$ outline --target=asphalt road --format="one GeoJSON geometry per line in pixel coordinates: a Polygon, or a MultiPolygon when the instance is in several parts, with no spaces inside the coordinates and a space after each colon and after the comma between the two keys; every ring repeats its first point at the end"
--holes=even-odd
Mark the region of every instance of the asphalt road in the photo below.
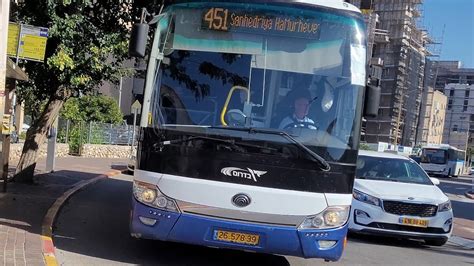
{"type": "MultiPolygon", "coordinates": [[[[246,265],[250,264],[267,265],[310,265],[327,264],[323,261],[315,259],[304,260],[300,258],[250,253],[230,250],[214,249],[175,243],[133,239],[129,236],[128,221],[131,198],[131,177],[126,175],[120,175],[113,178],[105,180],[93,185],[73,196],[62,210],[59,215],[54,232],[54,242],[56,246],[57,258],[62,265],[104,265],[129,264],[162,265],[246,265]]],[[[427,247],[416,241],[398,240],[385,238],[352,236],[349,240],[343,258],[338,262],[329,264],[334,265],[474,265],[474,250],[467,250],[453,244],[449,243],[442,247],[427,247]]],[[[471,208],[470,213],[464,213],[464,207],[460,207],[456,213],[465,217],[471,217],[473,213],[471,208]]],[[[456,191],[456,183],[447,183],[443,182],[442,186],[447,185],[449,189],[456,191]]]]}

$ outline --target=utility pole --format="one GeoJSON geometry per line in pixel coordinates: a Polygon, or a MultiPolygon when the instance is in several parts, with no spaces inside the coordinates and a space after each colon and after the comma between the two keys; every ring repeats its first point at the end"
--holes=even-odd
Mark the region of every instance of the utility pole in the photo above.
{"type": "MultiPolygon", "coordinates": [[[[7,50],[8,28],[9,23],[10,1],[0,1],[0,119],[3,120],[5,104],[7,101],[8,94],[6,90],[6,81],[7,59],[7,50]]],[[[7,187],[8,175],[8,157],[4,158],[6,154],[2,147],[2,151],[1,154],[2,160],[0,160],[2,163],[2,173],[1,177],[3,178],[3,192],[6,192],[7,187]],[[7,163],[5,166],[5,160],[7,163]]],[[[4,146],[6,140],[5,137],[7,135],[2,135],[2,146],[4,146]]]]}

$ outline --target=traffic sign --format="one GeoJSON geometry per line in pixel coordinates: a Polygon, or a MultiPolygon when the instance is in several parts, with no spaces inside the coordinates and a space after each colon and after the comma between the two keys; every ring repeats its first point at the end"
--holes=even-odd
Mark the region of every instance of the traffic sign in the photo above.
{"type": "Polygon", "coordinates": [[[131,108],[131,112],[133,113],[140,114],[141,112],[141,106],[142,106],[138,100],[137,100],[132,104],[131,108]]]}
{"type": "Polygon", "coordinates": [[[13,57],[17,57],[21,59],[43,62],[45,54],[46,46],[48,35],[48,28],[31,26],[32,25],[28,25],[9,23],[8,36],[7,55],[13,57]]]}

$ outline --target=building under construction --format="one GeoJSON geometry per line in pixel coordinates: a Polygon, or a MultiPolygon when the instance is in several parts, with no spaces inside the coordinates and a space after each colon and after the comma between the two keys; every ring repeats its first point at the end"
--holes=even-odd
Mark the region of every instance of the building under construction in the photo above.
{"type": "Polygon", "coordinates": [[[383,65],[380,81],[382,92],[379,114],[376,118],[367,118],[364,138],[368,143],[385,142],[407,146],[414,146],[422,92],[423,88],[425,60],[429,53],[426,47],[430,40],[426,32],[420,28],[417,22],[421,15],[420,6],[423,0],[384,0],[370,1],[352,0],[351,3],[361,8],[367,19],[374,13],[378,15],[378,22],[375,29],[368,23],[369,47],[371,51],[371,64],[378,63],[383,65]]]}

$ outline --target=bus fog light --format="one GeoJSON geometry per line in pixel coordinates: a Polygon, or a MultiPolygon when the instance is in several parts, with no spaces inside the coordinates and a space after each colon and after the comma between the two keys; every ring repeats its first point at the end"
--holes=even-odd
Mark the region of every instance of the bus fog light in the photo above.
{"type": "Polygon", "coordinates": [[[337,241],[327,240],[319,240],[318,243],[320,248],[323,249],[328,249],[336,245],[337,241]]]}
{"type": "Polygon", "coordinates": [[[315,227],[320,227],[324,224],[324,220],[320,217],[315,217],[312,221],[312,225],[315,227]]]}
{"type": "Polygon", "coordinates": [[[162,208],[166,208],[168,204],[168,200],[163,196],[161,196],[157,198],[155,202],[158,207],[162,208]]]}
{"type": "Polygon", "coordinates": [[[144,224],[150,226],[154,226],[156,224],[157,220],[145,217],[139,216],[139,220],[144,224]]]}

